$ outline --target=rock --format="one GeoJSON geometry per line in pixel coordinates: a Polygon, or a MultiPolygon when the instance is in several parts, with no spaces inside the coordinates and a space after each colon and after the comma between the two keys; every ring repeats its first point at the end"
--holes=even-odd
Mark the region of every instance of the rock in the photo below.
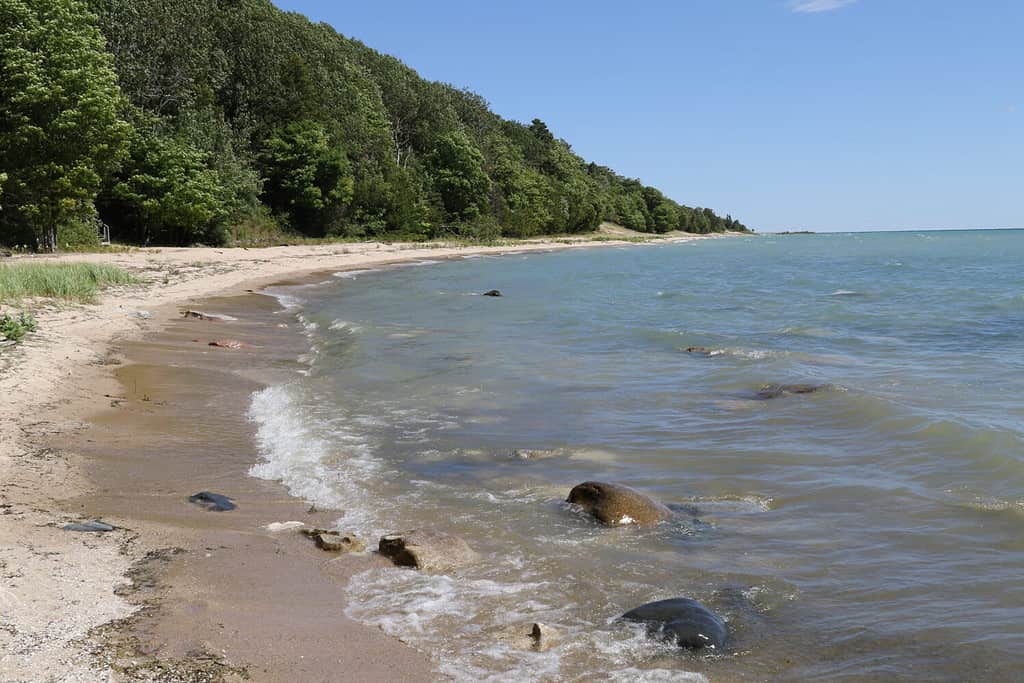
{"type": "Polygon", "coordinates": [[[284,522],[276,522],[268,524],[263,528],[272,533],[277,533],[285,531],[289,531],[295,529],[300,529],[305,526],[305,523],[298,521],[288,521],[284,522]]]}
{"type": "Polygon", "coordinates": [[[561,635],[554,629],[546,625],[539,623],[534,623],[531,630],[530,636],[533,641],[533,649],[540,651],[545,651],[557,645],[561,635]]]}
{"type": "Polygon", "coordinates": [[[591,481],[579,484],[570,491],[567,502],[577,505],[602,522],[609,525],[632,524],[649,525],[671,518],[672,512],[667,506],[632,488],[617,484],[591,481]]]}
{"type": "Polygon", "coordinates": [[[820,385],[810,384],[768,384],[761,387],[756,394],[756,398],[760,400],[767,400],[780,397],[785,395],[804,394],[814,393],[830,389],[831,385],[824,384],[820,385]]]}
{"type": "Polygon", "coordinates": [[[365,550],[365,544],[353,535],[343,535],[333,532],[329,533],[319,533],[312,537],[318,548],[326,551],[335,552],[360,552],[365,550]]]}
{"type": "Polygon", "coordinates": [[[695,600],[687,598],[675,598],[645,604],[622,615],[621,619],[645,624],[650,635],[671,638],[682,648],[703,649],[701,648],[720,649],[724,646],[728,633],[726,625],[719,617],[695,600]]]}
{"type": "Polygon", "coordinates": [[[203,491],[188,497],[189,502],[198,504],[210,511],[227,511],[234,510],[236,506],[231,498],[223,495],[206,491],[203,491]]]}
{"type": "Polygon", "coordinates": [[[496,297],[501,297],[503,296],[500,290],[490,290],[483,293],[483,296],[496,297]]]}
{"type": "Polygon", "coordinates": [[[714,352],[713,348],[702,346],[689,346],[685,351],[689,353],[707,356],[711,356],[714,352]]]}
{"type": "Polygon", "coordinates": [[[444,571],[475,562],[479,557],[463,539],[448,533],[425,529],[384,535],[379,542],[379,553],[391,559],[397,566],[406,566],[425,570],[444,571]]]}
{"type": "Polygon", "coordinates": [[[186,318],[195,319],[213,322],[222,322],[223,318],[206,314],[198,311],[186,310],[182,313],[182,317],[186,318]]]}
{"type": "Polygon", "coordinates": [[[211,346],[230,349],[243,349],[252,348],[252,345],[242,341],[236,340],[216,340],[211,342],[207,345],[211,346]]]}
{"type": "Polygon", "coordinates": [[[113,531],[115,527],[97,520],[98,521],[89,521],[78,523],[70,523],[63,526],[63,529],[67,531],[84,532],[98,532],[100,533],[113,531]]]}

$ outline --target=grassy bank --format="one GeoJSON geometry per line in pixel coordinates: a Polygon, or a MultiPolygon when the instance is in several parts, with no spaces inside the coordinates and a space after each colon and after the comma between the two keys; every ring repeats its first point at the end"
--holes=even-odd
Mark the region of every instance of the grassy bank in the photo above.
{"type": "Polygon", "coordinates": [[[137,282],[136,278],[124,269],[112,265],[87,263],[20,263],[0,266],[0,302],[12,302],[34,298],[50,298],[79,303],[91,303],[96,301],[100,290],[105,286],[131,284],[137,282]]]}

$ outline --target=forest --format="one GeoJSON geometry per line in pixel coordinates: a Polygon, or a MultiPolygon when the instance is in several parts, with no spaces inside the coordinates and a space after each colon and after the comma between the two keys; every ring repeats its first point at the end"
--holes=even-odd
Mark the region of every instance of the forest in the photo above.
{"type": "Polygon", "coordinates": [[[582,159],[539,118],[527,124],[500,118],[478,94],[443,83],[428,81],[400,61],[300,15],[279,10],[267,0],[0,0],[0,243],[47,251],[97,243],[100,226],[107,226],[116,242],[145,245],[203,245],[275,243],[288,237],[422,240],[447,237],[482,240],[591,232],[604,220],[647,233],[746,231],[743,223],[705,208],[682,205],[654,188],[582,159]]]}

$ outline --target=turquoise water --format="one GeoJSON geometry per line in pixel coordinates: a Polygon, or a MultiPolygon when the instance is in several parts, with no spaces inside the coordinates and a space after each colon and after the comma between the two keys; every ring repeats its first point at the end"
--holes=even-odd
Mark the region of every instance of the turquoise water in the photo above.
{"type": "Polygon", "coordinates": [[[484,562],[445,576],[394,569],[361,574],[347,588],[350,614],[436,654],[439,670],[460,680],[1014,680],[1024,657],[1024,231],[958,231],[770,236],[482,258],[339,275],[320,285],[274,290],[306,327],[311,347],[298,380],[260,392],[252,403],[264,459],[253,473],[284,481],[298,496],[343,510],[338,526],[369,536],[424,525],[457,532],[484,554],[484,562]],[[726,617],[734,634],[727,652],[697,658],[649,641],[613,618],[645,601],[678,596],[696,597],[726,617]],[[678,510],[677,519],[654,528],[602,528],[561,502],[574,484],[590,479],[624,482],[653,494],[678,510]],[[507,634],[535,621],[552,624],[565,634],[562,645],[546,653],[525,652],[507,634]],[[820,392],[757,401],[756,391],[768,383],[821,383],[820,392]],[[711,355],[687,353],[690,346],[708,347],[711,355]],[[504,298],[478,296],[497,287],[504,298]]]}

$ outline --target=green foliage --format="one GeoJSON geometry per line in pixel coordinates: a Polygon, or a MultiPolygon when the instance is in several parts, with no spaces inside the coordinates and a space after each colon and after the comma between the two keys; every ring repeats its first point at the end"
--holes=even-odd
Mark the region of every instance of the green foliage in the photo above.
{"type": "Polygon", "coordinates": [[[22,312],[16,317],[8,313],[0,315],[0,339],[5,339],[9,341],[20,341],[27,333],[34,332],[37,328],[37,323],[34,317],[27,313],[22,312]]]}
{"type": "Polygon", "coordinates": [[[207,163],[206,155],[187,141],[152,130],[138,129],[132,137],[130,156],[109,192],[101,200],[102,214],[108,216],[118,235],[131,241],[144,244],[188,244],[197,243],[219,245],[225,241],[231,199],[219,173],[207,163]]]}
{"type": "Polygon", "coordinates": [[[16,301],[27,298],[44,297],[80,302],[94,302],[101,288],[113,285],[133,284],[138,280],[124,269],[112,265],[89,263],[17,263],[8,265],[0,265],[0,301],[16,301]]]}
{"type": "Polygon", "coordinates": [[[490,180],[483,169],[484,157],[477,147],[462,133],[450,133],[439,138],[430,157],[429,164],[434,189],[439,195],[447,213],[455,220],[473,220],[486,211],[490,185],[490,180]]]}
{"type": "Polygon", "coordinates": [[[320,236],[339,229],[346,208],[353,197],[354,183],[348,159],[344,151],[328,133],[323,125],[313,121],[306,120],[288,124],[274,133],[265,143],[260,159],[266,179],[264,198],[273,211],[280,215],[290,217],[291,226],[313,236],[320,236]]]}
{"type": "Polygon", "coordinates": [[[745,230],[740,222],[679,204],[650,187],[583,160],[539,118],[526,125],[499,118],[478,94],[423,79],[400,61],[263,0],[0,0],[0,166],[8,175],[0,178],[0,241],[44,247],[88,239],[95,206],[116,240],[147,244],[273,243],[279,240],[342,238],[523,237],[593,231],[604,219],[644,232],[745,230]]]}
{"type": "Polygon", "coordinates": [[[60,228],[86,221],[94,215],[94,200],[103,179],[121,159],[130,127],[119,117],[122,101],[110,55],[106,53],[104,39],[83,3],[75,0],[0,0],[0,166],[8,175],[2,186],[6,208],[0,215],[0,233],[10,242],[33,242],[41,249],[56,250],[60,228]]]}

